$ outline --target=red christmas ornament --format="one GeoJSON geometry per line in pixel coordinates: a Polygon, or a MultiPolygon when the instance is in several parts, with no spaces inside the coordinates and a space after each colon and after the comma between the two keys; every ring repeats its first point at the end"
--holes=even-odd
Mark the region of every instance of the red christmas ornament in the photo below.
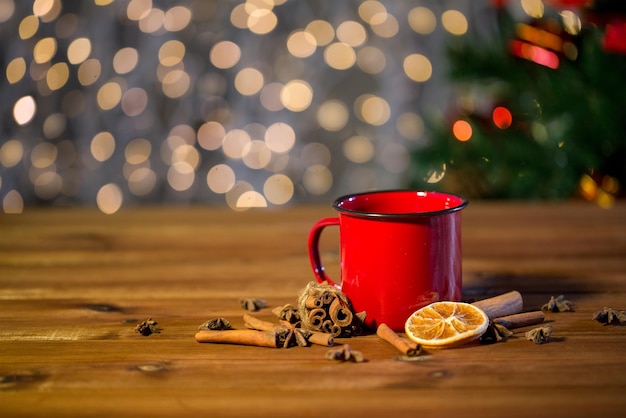
{"type": "Polygon", "coordinates": [[[616,19],[606,24],[605,33],[602,42],[604,50],[608,53],[626,54],[626,20],[616,19]]]}

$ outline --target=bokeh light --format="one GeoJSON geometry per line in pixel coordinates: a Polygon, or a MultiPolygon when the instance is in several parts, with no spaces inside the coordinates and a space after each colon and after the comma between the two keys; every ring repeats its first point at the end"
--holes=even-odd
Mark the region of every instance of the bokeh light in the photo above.
{"type": "Polygon", "coordinates": [[[247,22],[247,26],[249,30],[253,33],[260,35],[266,34],[272,31],[276,26],[278,22],[277,17],[271,10],[262,8],[257,8],[250,13],[247,22]]]}
{"type": "Polygon", "coordinates": [[[281,101],[284,107],[294,112],[301,112],[307,109],[311,104],[313,97],[313,90],[310,84],[303,80],[292,80],[283,87],[280,94],[281,101]]]}
{"type": "Polygon", "coordinates": [[[366,0],[361,3],[358,8],[358,13],[360,18],[365,22],[371,25],[373,21],[379,20],[384,17],[387,13],[387,9],[381,2],[373,0],[366,0]]]}
{"type": "Polygon", "coordinates": [[[26,96],[17,100],[14,106],[13,111],[13,116],[15,120],[18,125],[26,125],[34,118],[37,108],[34,98],[31,96],[26,96]]]}
{"type": "Polygon", "coordinates": [[[320,126],[328,131],[338,131],[344,128],[348,122],[349,114],[349,109],[343,102],[336,100],[329,100],[320,106],[317,112],[317,119],[320,126]]]}
{"type": "Polygon", "coordinates": [[[424,131],[424,123],[422,118],[417,113],[411,112],[406,112],[399,115],[396,120],[396,127],[400,135],[408,140],[416,141],[423,137],[424,131]]]}
{"type": "Polygon", "coordinates": [[[494,107],[492,114],[492,118],[494,123],[497,127],[501,129],[505,129],[511,126],[512,122],[512,115],[510,111],[506,108],[501,106],[494,107]]]}
{"type": "Polygon", "coordinates": [[[130,47],[126,47],[121,49],[116,52],[113,58],[113,67],[115,71],[119,74],[126,74],[133,70],[137,66],[139,58],[139,52],[134,48],[130,47]]]}
{"type": "Polygon", "coordinates": [[[98,190],[96,199],[96,203],[98,207],[103,213],[108,214],[112,214],[116,212],[121,208],[123,201],[123,196],[121,188],[117,184],[109,183],[104,185],[98,190]]]}
{"type": "Polygon", "coordinates": [[[263,187],[263,193],[269,202],[276,205],[284,205],[292,199],[294,192],[294,186],[292,180],[287,176],[283,174],[274,174],[265,181],[263,187]]]}
{"type": "Polygon", "coordinates": [[[2,0],[4,1],[0,1],[0,23],[8,21],[13,15],[15,11],[15,4],[13,0],[2,0]]]}
{"type": "Polygon", "coordinates": [[[6,78],[9,83],[14,84],[20,81],[24,76],[26,72],[26,63],[23,57],[17,57],[10,62],[7,66],[6,71],[6,78]]]}
{"type": "Polygon", "coordinates": [[[53,113],[46,118],[43,124],[42,128],[43,134],[46,139],[53,139],[59,137],[65,130],[67,121],[65,115],[61,113],[53,113]]]}
{"type": "Polygon", "coordinates": [[[152,169],[145,167],[139,167],[130,174],[128,178],[128,186],[129,190],[133,195],[138,196],[145,196],[152,192],[156,186],[157,178],[156,173],[152,169]]]}
{"type": "Polygon", "coordinates": [[[241,57],[241,51],[239,46],[233,42],[225,40],[217,43],[211,48],[210,55],[210,60],[213,65],[218,68],[223,69],[231,68],[237,64],[241,57]]]}
{"type": "Polygon", "coordinates": [[[22,159],[24,155],[24,149],[22,144],[23,143],[16,139],[11,139],[6,142],[0,146],[0,164],[4,167],[10,168],[19,164],[22,159]]]}
{"type": "Polygon", "coordinates": [[[207,150],[216,150],[220,148],[223,142],[224,137],[226,134],[225,128],[218,122],[213,121],[209,121],[201,125],[198,130],[197,135],[197,140],[199,145],[203,148],[207,150]]]}
{"type": "Polygon", "coordinates": [[[69,68],[67,64],[63,62],[54,64],[50,67],[46,75],[46,81],[48,86],[50,90],[58,90],[62,88],[67,82],[69,78],[69,68]]]}
{"type": "Polygon", "coordinates": [[[220,194],[226,193],[234,187],[236,179],[236,175],[233,169],[229,166],[225,164],[219,164],[212,167],[207,174],[207,186],[214,192],[220,194]]]}
{"type": "Polygon", "coordinates": [[[471,139],[473,132],[471,125],[467,121],[463,120],[457,120],[453,125],[452,131],[456,139],[462,142],[468,141],[471,139]]]}
{"type": "Polygon", "coordinates": [[[31,163],[33,167],[40,168],[46,168],[50,166],[55,162],[57,155],[57,148],[52,144],[48,142],[42,142],[33,148],[30,157],[31,163]]]}
{"type": "Polygon", "coordinates": [[[88,59],[79,66],[77,75],[79,83],[84,86],[88,86],[97,82],[101,74],[101,65],[99,60],[93,59],[88,59]]]}
{"type": "Polygon", "coordinates": [[[447,10],[442,14],[441,19],[441,23],[445,30],[454,35],[462,35],[466,33],[468,29],[468,23],[466,18],[464,14],[457,10],[447,10]]]}
{"type": "Polygon", "coordinates": [[[39,20],[35,15],[29,15],[24,17],[19,26],[18,32],[21,39],[29,39],[36,34],[39,27],[39,20]]]}
{"type": "Polygon", "coordinates": [[[186,28],[190,23],[192,18],[192,12],[188,7],[182,6],[175,6],[166,11],[164,15],[164,20],[163,25],[166,30],[170,32],[177,32],[182,30],[186,28]]]}
{"type": "Polygon", "coordinates": [[[419,6],[410,10],[408,17],[408,22],[412,30],[419,34],[426,35],[431,34],[435,30],[437,25],[437,21],[436,17],[432,11],[426,7],[419,6]]]}
{"type": "Polygon", "coordinates": [[[296,140],[296,136],[295,132],[291,126],[287,124],[278,122],[269,126],[266,131],[264,137],[266,144],[271,151],[277,153],[288,153],[293,147],[296,140]]]}
{"type": "Polygon", "coordinates": [[[358,97],[355,101],[354,110],[357,117],[368,124],[376,126],[380,126],[386,123],[390,119],[391,113],[390,107],[387,101],[380,97],[368,94],[358,97]]]}
{"type": "Polygon", "coordinates": [[[305,171],[303,177],[303,184],[308,193],[315,195],[321,195],[327,192],[330,188],[332,184],[333,178],[331,171],[326,166],[319,164],[315,164],[308,167],[305,171]]]}
{"type": "Polygon", "coordinates": [[[360,69],[366,73],[371,74],[379,74],[385,69],[386,65],[386,58],[384,52],[380,49],[376,47],[371,47],[367,46],[360,49],[357,53],[357,64],[360,69]]]}
{"type": "Polygon", "coordinates": [[[520,2],[523,10],[528,16],[536,18],[541,18],[544,13],[544,5],[543,0],[521,0],[520,2]]]}
{"type": "Polygon", "coordinates": [[[398,19],[393,15],[389,13],[378,13],[373,16],[370,22],[371,28],[374,33],[380,37],[385,38],[392,38],[398,35],[400,27],[398,19]]]}
{"type": "Polygon", "coordinates": [[[350,20],[346,20],[337,26],[336,33],[337,39],[341,42],[345,43],[353,47],[358,47],[364,44],[367,40],[367,33],[363,25],[358,22],[350,20]]]}
{"type": "Polygon", "coordinates": [[[56,53],[57,49],[57,42],[55,38],[47,37],[37,41],[33,49],[33,58],[34,62],[40,64],[44,63],[49,62],[56,53]]]}
{"type": "Polygon", "coordinates": [[[331,24],[328,21],[316,19],[308,23],[305,28],[306,33],[311,34],[315,40],[318,47],[325,46],[332,42],[335,36],[335,30],[331,24]]]}
{"type": "Polygon", "coordinates": [[[339,70],[347,70],[355,64],[356,60],[356,54],[353,48],[348,43],[336,42],[327,46],[324,51],[324,58],[329,67],[339,70]]]}
{"type": "Polygon", "coordinates": [[[105,84],[98,90],[97,97],[97,102],[99,106],[102,110],[110,110],[119,104],[122,94],[122,87],[116,82],[112,81],[105,84]]]}
{"type": "Polygon", "coordinates": [[[304,30],[297,30],[290,35],[287,40],[287,48],[290,54],[294,56],[294,57],[303,58],[311,56],[316,50],[317,44],[315,37],[310,33],[304,30]]]}
{"type": "Polygon", "coordinates": [[[428,58],[422,54],[415,53],[408,56],[404,59],[403,64],[404,71],[408,78],[416,82],[423,82],[428,81],[431,77],[433,71],[431,62],[428,58]]]}
{"type": "Polygon", "coordinates": [[[176,65],[180,63],[185,55],[186,50],[184,45],[181,41],[175,40],[171,40],[166,42],[159,48],[158,55],[159,63],[167,67],[171,67],[176,65]]]}
{"type": "Polygon", "coordinates": [[[91,41],[87,38],[79,38],[74,40],[69,44],[67,52],[68,62],[71,64],[79,64],[85,61],[89,56],[91,52],[91,41]]]}
{"type": "Polygon", "coordinates": [[[100,132],[94,136],[91,141],[90,148],[91,153],[94,159],[101,162],[105,161],[111,157],[115,149],[115,139],[111,133],[107,132],[100,132]]]}
{"type": "Polygon", "coordinates": [[[373,158],[375,151],[374,145],[370,139],[362,136],[352,136],[345,141],[343,145],[343,153],[349,160],[355,163],[365,163],[369,161],[373,158]]]}
{"type": "Polygon", "coordinates": [[[261,72],[257,69],[248,67],[249,68],[245,68],[238,72],[235,78],[234,85],[239,93],[245,96],[250,96],[255,94],[259,92],[263,86],[264,82],[264,78],[261,72]]]}
{"type": "Polygon", "coordinates": [[[5,213],[22,213],[24,208],[24,203],[22,197],[17,190],[9,190],[5,195],[2,201],[2,208],[5,213]]]}

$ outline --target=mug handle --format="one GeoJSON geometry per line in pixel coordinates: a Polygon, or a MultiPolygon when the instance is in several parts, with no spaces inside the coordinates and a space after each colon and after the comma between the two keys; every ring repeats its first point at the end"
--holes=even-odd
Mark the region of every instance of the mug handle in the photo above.
{"type": "Polygon", "coordinates": [[[339,226],[339,217],[330,217],[328,218],[324,218],[316,222],[310,230],[308,238],[308,251],[311,264],[316,280],[320,283],[325,281],[334,287],[341,288],[337,284],[326,275],[324,267],[321,260],[319,249],[319,241],[323,229],[328,226],[339,226]]]}

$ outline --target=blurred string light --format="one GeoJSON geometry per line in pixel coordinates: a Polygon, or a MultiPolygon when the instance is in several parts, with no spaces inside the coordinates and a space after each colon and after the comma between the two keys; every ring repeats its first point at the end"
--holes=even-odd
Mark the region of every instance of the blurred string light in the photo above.
{"type": "Polygon", "coordinates": [[[511,42],[510,48],[513,55],[553,69],[558,69],[562,58],[574,60],[578,57],[578,49],[568,36],[579,34],[582,24],[580,17],[573,10],[564,10],[559,13],[558,21],[553,17],[546,16],[543,0],[521,0],[520,4],[525,14],[534,19],[543,19],[541,26],[533,26],[528,24],[518,23],[515,28],[516,39],[511,42]]]}
{"type": "Polygon", "coordinates": [[[462,35],[469,30],[469,1],[365,1],[305,3],[292,0],[201,1],[113,0],[35,0],[31,2],[0,0],[2,71],[1,83],[3,126],[0,148],[0,204],[4,213],[19,212],[33,204],[95,204],[103,213],[114,213],[124,206],[143,201],[224,202],[233,209],[286,205],[291,202],[324,199],[341,192],[397,186],[408,165],[408,152],[426,141],[421,111],[446,102],[446,91],[433,76],[442,73],[442,47],[446,35],[462,35]]]}
{"type": "Polygon", "coordinates": [[[615,194],[619,191],[620,187],[618,180],[611,176],[605,175],[600,178],[596,178],[595,173],[584,174],[579,181],[579,192],[584,199],[594,202],[602,207],[608,208],[612,207],[615,201],[615,194]]]}

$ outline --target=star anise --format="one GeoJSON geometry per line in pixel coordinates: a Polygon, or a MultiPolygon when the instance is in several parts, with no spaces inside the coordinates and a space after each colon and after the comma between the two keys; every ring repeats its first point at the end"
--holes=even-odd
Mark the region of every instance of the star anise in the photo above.
{"type": "Polygon", "coordinates": [[[285,306],[274,308],[273,312],[279,319],[284,321],[295,326],[299,326],[301,322],[301,318],[298,311],[290,304],[283,305],[285,306]]]}
{"type": "Polygon", "coordinates": [[[497,342],[506,341],[506,339],[514,334],[514,333],[507,328],[501,324],[491,322],[488,327],[484,334],[480,338],[480,342],[483,344],[492,344],[497,342]]]}
{"type": "Polygon", "coordinates": [[[157,324],[158,323],[151,318],[148,319],[142,322],[135,327],[135,331],[139,333],[144,336],[148,336],[152,334],[153,333],[159,333],[160,331],[156,326],[157,324]]]}
{"type": "Polygon", "coordinates": [[[548,342],[552,333],[552,327],[548,324],[547,326],[535,328],[525,333],[526,340],[532,341],[536,344],[542,344],[548,342]]]}
{"type": "Polygon", "coordinates": [[[310,331],[300,328],[290,328],[286,327],[276,331],[277,345],[287,348],[295,346],[308,346],[308,339],[310,335],[310,331]]]}
{"type": "Polygon", "coordinates": [[[622,311],[611,309],[613,308],[604,307],[603,311],[598,311],[593,314],[593,319],[597,321],[606,325],[622,325],[626,324],[626,311],[622,311]]]}
{"type": "Polygon", "coordinates": [[[362,353],[358,351],[352,350],[348,344],[345,344],[340,347],[336,349],[332,349],[327,351],[325,355],[327,359],[345,362],[346,361],[356,362],[357,363],[366,361],[362,353]]]}
{"type": "Polygon", "coordinates": [[[262,299],[254,298],[243,298],[239,300],[242,308],[248,311],[254,312],[266,307],[267,305],[266,301],[262,299]]]}
{"type": "Polygon", "coordinates": [[[573,304],[571,301],[565,299],[563,295],[559,295],[557,298],[551,297],[548,303],[547,303],[542,306],[542,310],[546,311],[557,312],[571,311],[573,304]]]}
{"type": "Polygon", "coordinates": [[[231,329],[231,325],[229,321],[224,318],[219,317],[210,320],[206,322],[199,326],[198,330],[224,330],[231,329]]]}

